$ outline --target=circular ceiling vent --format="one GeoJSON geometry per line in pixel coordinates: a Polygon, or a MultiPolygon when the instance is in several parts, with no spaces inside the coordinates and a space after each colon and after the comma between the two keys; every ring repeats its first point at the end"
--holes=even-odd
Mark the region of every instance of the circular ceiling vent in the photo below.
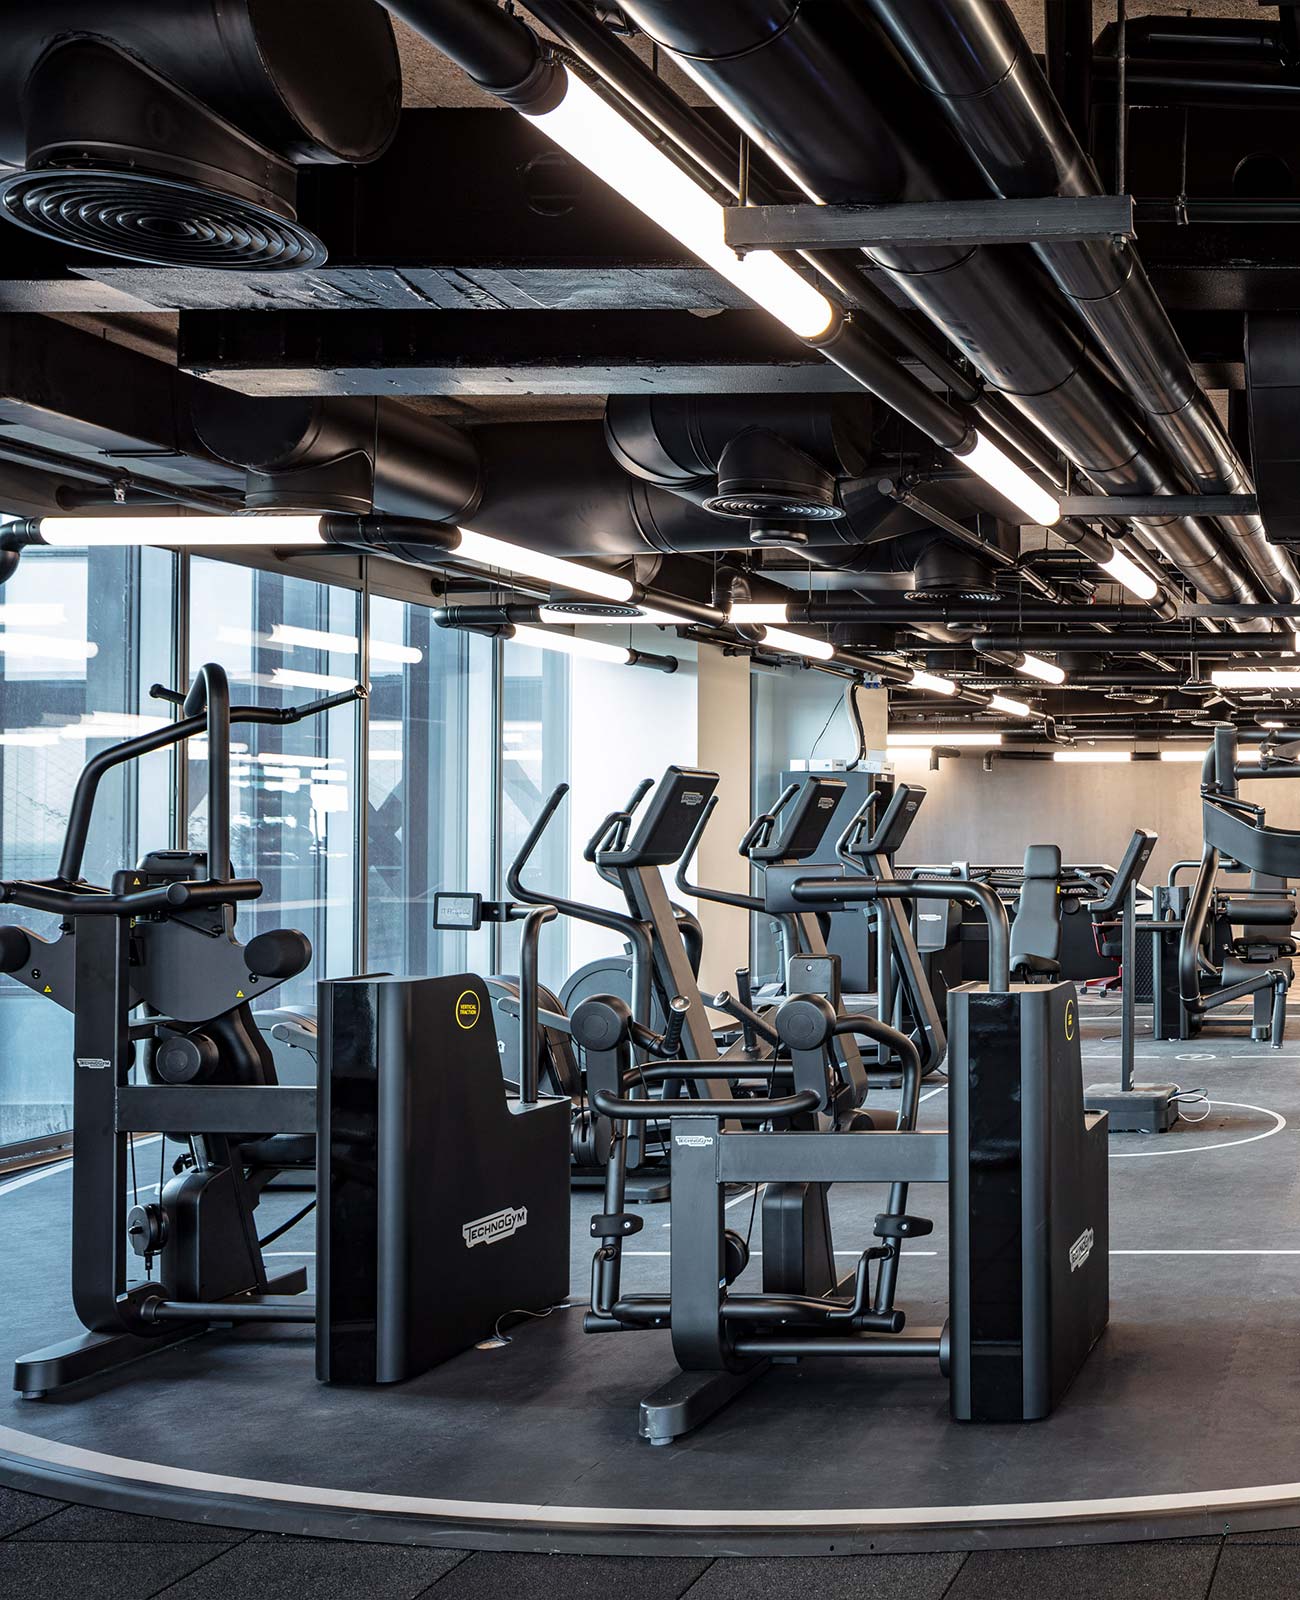
{"type": "Polygon", "coordinates": [[[636,622],[642,614],[637,606],[606,602],[596,599],[567,598],[546,600],[544,610],[559,612],[577,617],[616,619],[625,619],[629,622],[636,622]]]}
{"type": "Polygon", "coordinates": [[[749,491],[742,494],[722,493],[703,501],[704,508],[716,514],[741,519],[773,520],[779,518],[816,521],[834,521],[844,516],[842,508],[837,505],[795,498],[784,492],[749,491]]]}
{"type": "Polygon", "coordinates": [[[0,180],[0,203],[9,219],[32,232],[80,249],[102,252],[141,264],[222,269],[283,270],[321,266],[328,254],[320,240],[293,221],[247,200],[163,176],[119,168],[38,168],[0,180]]]}

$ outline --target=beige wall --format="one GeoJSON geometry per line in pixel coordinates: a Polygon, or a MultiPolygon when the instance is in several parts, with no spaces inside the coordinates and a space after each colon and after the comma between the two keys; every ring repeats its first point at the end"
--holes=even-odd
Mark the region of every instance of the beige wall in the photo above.
{"type": "MultiPolygon", "coordinates": [[[[928,770],[928,757],[894,754],[899,777],[925,786],[928,795],[899,859],[906,863],[958,861],[1018,862],[1029,843],[1058,843],[1067,861],[1117,863],[1132,832],[1138,825],[1156,831],[1161,839],[1144,879],[1148,884],[1162,880],[1173,861],[1199,857],[1202,845],[1198,764],[1143,762],[1113,766],[994,761],[992,773],[983,773],[979,755],[943,760],[937,773],[928,770]]],[[[1243,798],[1267,806],[1270,823],[1300,828],[1300,783],[1243,781],[1243,798]]]]}
{"type": "MultiPolygon", "coordinates": [[[[751,725],[750,664],[747,657],[728,657],[718,650],[701,648],[698,661],[696,730],[699,766],[720,773],[717,808],[702,841],[694,881],[739,893],[749,893],[749,870],[735,848],[750,820],[750,735],[751,725]]],[[[735,966],[748,960],[748,912],[701,901],[695,906],[704,931],[704,956],[699,985],[707,993],[733,989],[735,966]]]]}

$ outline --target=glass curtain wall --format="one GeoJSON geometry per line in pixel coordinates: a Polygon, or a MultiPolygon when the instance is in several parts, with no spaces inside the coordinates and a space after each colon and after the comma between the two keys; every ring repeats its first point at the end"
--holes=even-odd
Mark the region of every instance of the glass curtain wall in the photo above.
{"type": "MultiPolygon", "coordinates": [[[[238,926],[242,941],[274,928],[293,927],[308,935],[314,956],[310,968],[274,991],[273,1005],[314,1005],[316,980],[357,971],[356,902],[356,765],[360,710],[356,702],[289,726],[237,724],[233,731],[231,850],[236,876],[261,880],[264,895],[239,909],[238,926]]],[[[211,660],[227,668],[234,703],[286,709],[353,687],[361,677],[360,596],[353,590],[195,557],[191,567],[189,673],[211,660]]],[[[186,776],[186,831],[191,848],[207,847],[207,764],[202,740],[190,740],[186,776]]]]}
{"type": "MultiPolygon", "coordinates": [[[[503,893],[505,875],[555,786],[569,780],[570,662],[564,654],[507,641],[502,650],[501,683],[501,737],[500,840],[503,893]]],[[[566,896],[570,893],[569,797],[553,821],[524,873],[524,885],[540,894],[566,896]]],[[[540,970],[543,983],[558,991],[569,971],[569,927],[561,917],[542,930],[540,970]]],[[[512,973],[517,968],[518,926],[507,924],[501,931],[501,970],[512,973]]]]}
{"type": "MultiPolygon", "coordinates": [[[[0,878],[50,878],[57,873],[71,796],[84,763],[108,745],[171,720],[168,704],[148,698],[151,684],[174,682],[175,560],[163,551],[103,549],[85,552],[35,549],[0,592],[0,878]]],[[[0,982],[0,1148],[56,1139],[70,1122],[72,1018],[57,1001],[7,980],[0,982]]],[[[99,791],[81,875],[105,886],[115,871],[132,865],[143,850],[170,845],[173,757],[161,752],[108,774],[99,791]]],[[[57,933],[57,917],[18,909],[4,915],[48,940],[57,933]]]]}
{"type": "Polygon", "coordinates": [[[370,603],[370,683],[366,833],[367,867],[367,970],[412,973],[489,969],[493,960],[491,926],[475,934],[434,930],[434,896],[439,891],[468,890],[492,896],[491,828],[495,787],[492,642],[481,636],[437,627],[428,607],[375,596],[370,603]]]}

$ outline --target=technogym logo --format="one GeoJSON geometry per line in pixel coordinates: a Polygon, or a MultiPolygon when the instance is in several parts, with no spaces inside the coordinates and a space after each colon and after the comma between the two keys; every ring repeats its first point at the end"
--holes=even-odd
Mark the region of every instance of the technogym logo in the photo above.
{"type": "Polygon", "coordinates": [[[1093,1228],[1087,1228],[1070,1247],[1069,1256],[1070,1269],[1072,1273],[1078,1270],[1084,1265],[1091,1255],[1095,1240],[1095,1234],[1093,1228]]]}
{"type": "Polygon", "coordinates": [[[507,1207],[499,1211],[466,1224],[462,1228],[462,1233],[467,1249],[480,1244],[493,1244],[510,1237],[527,1224],[528,1216],[526,1207],[507,1207]]]}

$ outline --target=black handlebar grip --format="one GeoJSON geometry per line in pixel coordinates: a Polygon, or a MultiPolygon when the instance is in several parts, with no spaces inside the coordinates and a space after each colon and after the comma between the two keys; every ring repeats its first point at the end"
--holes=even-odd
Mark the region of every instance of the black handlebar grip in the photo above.
{"type": "Polygon", "coordinates": [[[20,927],[13,925],[2,925],[0,929],[0,972],[13,973],[27,966],[31,957],[31,949],[29,935],[20,927]]]}
{"type": "MultiPolygon", "coordinates": [[[[752,1012],[753,1006],[751,975],[749,967],[740,967],[735,973],[737,997],[745,1012],[752,1012]]],[[[753,1053],[757,1047],[757,1038],[752,1023],[747,1016],[742,1015],[742,1045],[746,1053],[753,1053]]]]}
{"type": "Polygon", "coordinates": [[[667,1058],[678,1054],[685,1024],[690,1010],[690,1001],[682,996],[676,996],[669,1003],[669,1012],[666,1026],[656,1053],[667,1058]]]}
{"type": "Polygon", "coordinates": [[[284,980],[298,975],[310,964],[312,953],[310,942],[304,934],[296,930],[281,929],[268,931],[253,938],[245,948],[245,956],[249,971],[259,976],[284,980]]]}

